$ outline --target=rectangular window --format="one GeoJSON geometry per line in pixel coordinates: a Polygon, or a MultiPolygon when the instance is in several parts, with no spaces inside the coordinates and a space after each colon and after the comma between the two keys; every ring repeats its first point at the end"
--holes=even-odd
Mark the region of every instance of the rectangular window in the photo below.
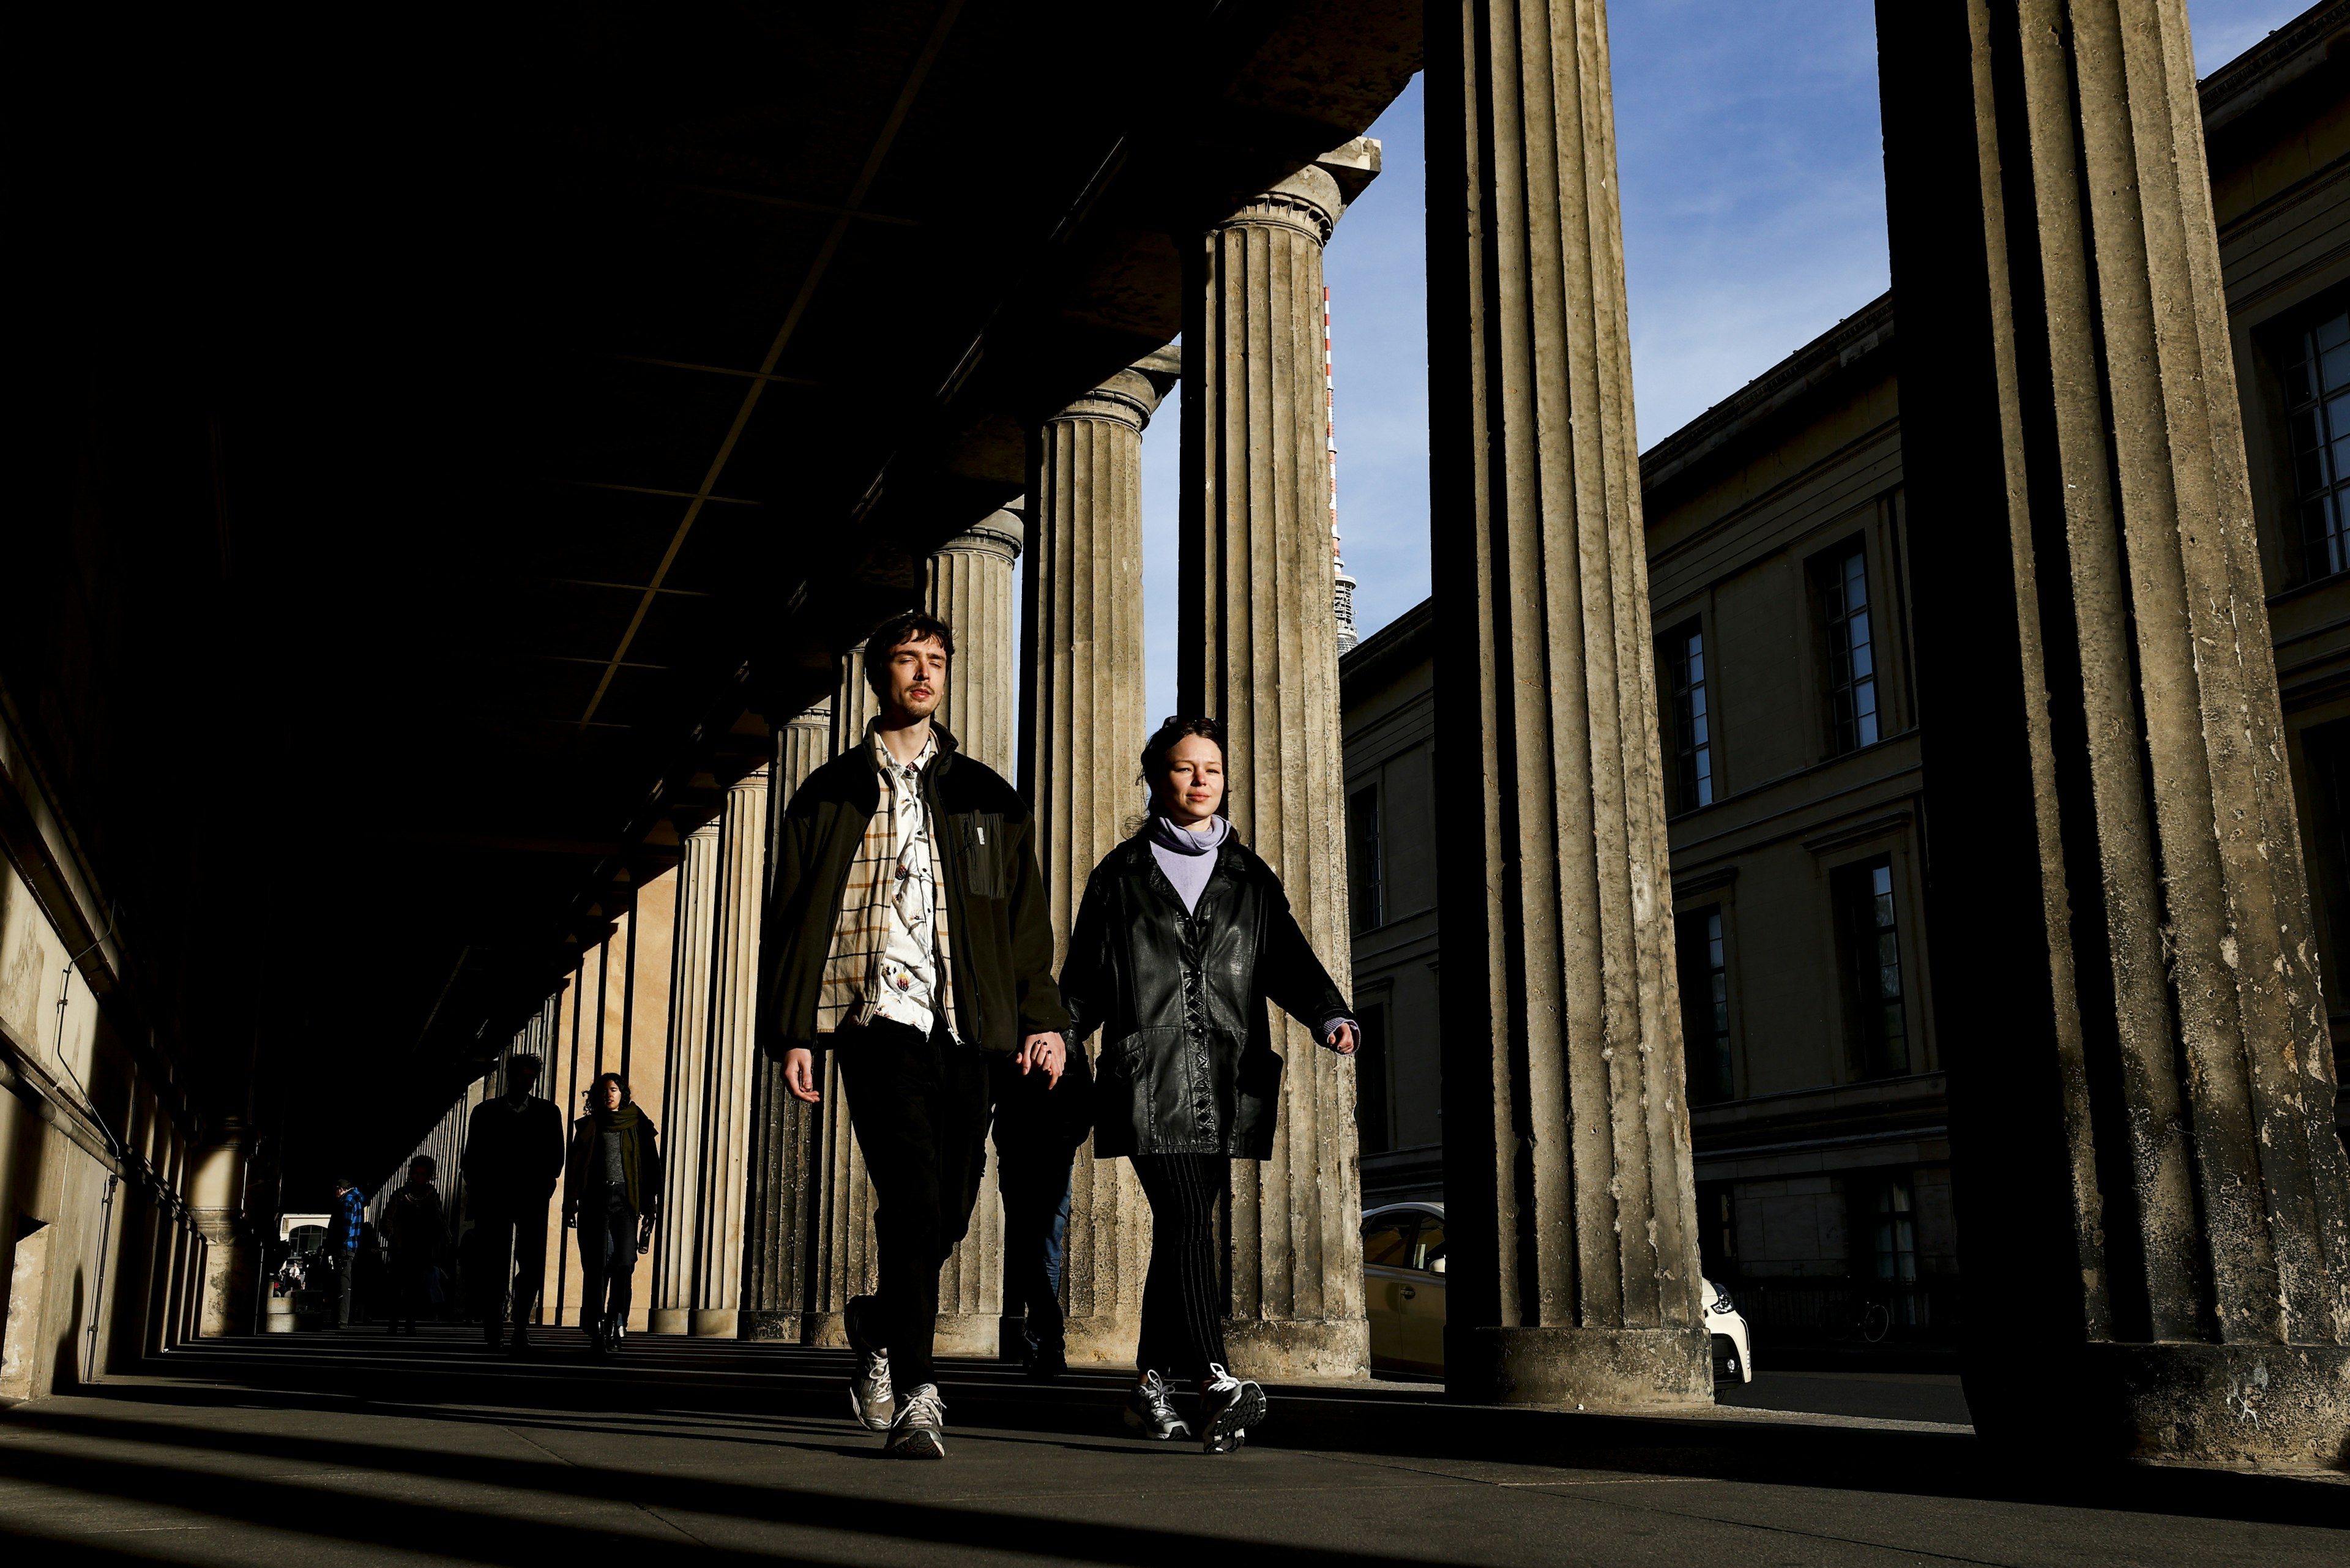
{"type": "Polygon", "coordinates": [[[1361,1036],[1354,1064],[1357,1090],[1356,1112],[1360,1155],[1387,1153],[1392,1147],[1387,1023],[1388,1009],[1386,1003],[1372,1003],[1360,1008],[1361,1036]]]}
{"type": "Polygon", "coordinates": [[[1903,971],[1889,859],[1841,868],[1835,873],[1834,894],[1844,938],[1845,959],[1860,1073],[1865,1079],[1895,1076],[1911,1072],[1907,1039],[1903,971]]]}
{"type": "Polygon", "coordinates": [[[1827,675],[1833,747],[1837,754],[1874,743],[1879,737],[1877,683],[1865,548],[1856,545],[1829,559],[1821,569],[1819,578],[1828,657],[1827,675]]]}
{"type": "Polygon", "coordinates": [[[1732,1097],[1733,1087],[1725,954],[1721,915],[1718,908],[1684,911],[1677,917],[1678,963],[1689,1102],[1693,1105],[1714,1103],[1732,1097]]]}
{"type": "Polygon", "coordinates": [[[2288,426],[2306,574],[2313,580],[2350,570],[2350,310],[2339,310],[2312,324],[2294,339],[2284,373],[2288,426]]]}
{"type": "Polygon", "coordinates": [[[1889,1174],[1875,1183],[1867,1234],[1871,1237],[1875,1277],[1881,1282],[1914,1282],[1918,1276],[1912,1192],[1910,1182],[1906,1175],[1889,1174]]]}
{"type": "Polygon", "coordinates": [[[1713,804],[1715,794],[1704,645],[1701,625],[1693,622],[1669,633],[1661,640],[1667,688],[1670,693],[1676,813],[1691,811],[1713,804]]]}
{"type": "Polygon", "coordinates": [[[1704,1276],[1720,1285],[1736,1280],[1738,1270],[1734,1182],[1700,1182],[1696,1188],[1697,1210],[1700,1231],[1700,1264],[1704,1276]]]}
{"type": "Polygon", "coordinates": [[[1373,929],[1384,923],[1384,903],[1381,807],[1379,789],[1375,784],[1355,792],[1347,801],[1348,864],[1354,930],[1358,933],[1373,929]]]}

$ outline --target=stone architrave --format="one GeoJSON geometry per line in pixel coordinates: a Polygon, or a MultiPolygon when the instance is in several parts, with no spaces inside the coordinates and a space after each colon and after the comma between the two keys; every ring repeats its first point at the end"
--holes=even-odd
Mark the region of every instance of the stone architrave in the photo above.
{"type": "Polygon", "coordinates": [[[1933,302],[1905,318],[1901,400],[1911,491],[1920,701],[1926,711],[1941,1032],[1968,1044],[1950,1080],[1961,1231],[1998,1262],[2001,1309],[1970,1324],[1969,1406],[1987,1438],[2064,1452],[2228,1464],[2340,1465],[2350,1420],[2350,1179],[2334,1122],[2336,1085],[2286,754],[2187,16],[2180,0],[1879,3],[1893,278],[1900,299],[1933,302]]]}
{"type": "MultiPolygon", "coordinates": [[[[1148,421],[1180,374],[1180,354],[1171,348],[1152,354],[1046,421],[1039,433],[1029,499],[1034,539],[1024,608],[1033,678],[1023,702],[1023,781],[1035,808],[1037,841],[1058,965],[1087,877],[1143,810],[1144,799],[1128,769],[1148,735],[1143,642],[1141,440],[1148,421]]],[[[1071,1361],[1129,1366],[1135,1354],[1149,1233],[1149,1210],[1128,1161],[1096,1161],[1088,1142],[1076,1159],[1063,1272],[1071,1361]]]]}
{"type": "Polygon", "coordinates": [[[711,1155],[702,1138],[709,1092],[712,959],[720,882],[722,824],[713,820],[688,835],[678,868],[672,946],[671,990],[662,1105],[659,1121],[665,1166],[663,1210],[657,1247],[653,1300],[648,1319],[650,1334],[690,1334],[705,1267],[698,1245],[704,1231],[702,1168],[711,1155]]]}
{"type": "Polygon", "coordinates": [[[1448,1232],[1447,1386],[1455,1397],[1575,1408],[1690,1406],[1711,1399],[1710,1339],[1702,1325],[1690,1141],[1672,964],[1669,891],[1605,22],[1601,0],[1455,0],[1427,30],[1432,588],[1440,630],[1435,763],[1445,975],[1442,1054],[1448,1232]]]}
{"type": "MultiPolygon", "coordinates": [[[[763,1053],[754,1054],[741,1337],[798,1343],[803,1334],[802,1315],[808,1306],[810,1222],[819,1194],[814,1145],[821,1122],[821,1107],[806,1106],[787,1093],[780,1063],[763,1053]]],[[[775,838],[790,799],[811,772],[832,755],[830,701],[816,705],[778,729],[769,776],[767,872],[771,892],[775,838]]]]}
{"type": "MultiPolygon", "coordinates": [[[[1180,707],[1220,717],[1227,730],[1229,815],[1240,837],[1278,872],[1306,937],[1343,990],[1350,980],[1350,947],[1323,356],[1323,248],[1346,204],[1336,180],[1312,163],[1210,228],[1196,246],[1187,279],[1183,372],[1180,707]]],[[[1263,1378],[1353,1377],[1367,1372],[1352,1064],[1324,1049],[1309,1028],[1277,1019],[1278,1045],[1286,1060],[1273,1158],[1233,1165],[1230,1219],[1230,1350],[1238,1366],[1263,1378]]]]}

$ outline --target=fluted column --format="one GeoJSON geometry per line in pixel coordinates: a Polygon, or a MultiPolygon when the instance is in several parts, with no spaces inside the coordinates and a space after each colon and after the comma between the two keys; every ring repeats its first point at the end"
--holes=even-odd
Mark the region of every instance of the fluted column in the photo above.
{"type": "Polygon", "coordinates": [[[259,1249],[257,1232],[244,1207],[249,1134],[241,1119],[225,1120],[218,1138],[196,1156],[190,1189],[192,1219],[204,1242],[203,1280],[196,1332],[204,1338],[252,1332],[259,1249]]]}
{"type": "Polygon", "coordinates": [[[698,1241],[702,1233],[702,1168],[712,1155],[702,1139],[711,1075],[709,1057],[712,962],[720,879],[721,825],[713,820],[688,835],[676,875],[671,1000],[660,1129],[664,1138],[664,1193],[649,1333],[689,1334],[702,1270],[698,1241]]]}
{"type": "MultiPolygon", "coordinates": [[[[1350,976],[1336,640],[1322,358],[1323,246],[1345,206],[1339,186],[1325,169],[1311,164],[1209,230],[1193,254],[1185,317],[1180,706],[1222,718],[1227,730],[1229,815],[1240,836],[1280,874],[1305,934],[1343,989],[1350,976]]],[[[1352,1064],[1324,1050],[1310,1031],[1283,1019],[1275,1031],[1286,1063],[1273,1158],[1232,1168],[1229,1346],[1237,1365],[1264,1377],[1348,1377],[1367,1371],[1352,1064]]]]}
{"type": "Polygon", "coordinates": [[[1599,0],[1457,0],[1428,26],[1429,189],[1460,193],[1429,207],[1432,596],[1440,619],[1436,755],[1445,1014],[1442,1044],[1449,1272],[1447,1384],[1456,1397],[1594,1408],[1701,1403],[1711,1397],[1708,1338],[1701,1323],[1690,1148],[1670,951],[1670,912],[1604,8],[1599,0]]]}
{"type": "Polygon", "coordinates": [[[938,716],[963,751],[1010,779],[1016,764],[1019,689],[1017,680],[1018,560],[1024,540],[1024,524],[1018,510],[1000,509],[949,542],[929,558],[926,607],[954,628],[958,649],[938,716]]]}
{"type": "Polygon", "coordinates": [[[1940,1],[1878,7],[1894,280],[1900,299],[1933,302],[1902,322],[1907,362],[1934,368],[1900,387],[1908,466],[1936,482],[1911,488],[1919,679],[1935,845],[1936,969],[1943,1035],[1969,1043],[1950,1080],[1963,1231],[1996,1247],[2001,1309],[1972,1314],[1966,1390],[1979,1431],[1994,1441],[2105,1456],[2339,1467],[2350,1422],[2350,1179],[2334,1126],[2335,1083],[2287,765],[2188,26],[2180,0],[1940,1]]]}
{"type": "MultiPolygon", "coordinates": [[[[1065,409],[1040,429],[1030,495],[1034,541],[1025,606],[1032,680],[1024,699],[1023,774],[1036,812],[1039,856],[1056,946],[1055,969],[1088,876],[1145,804],[1128,766],[1148,736],[1143,644],[1141,439],[1149,420],[1180,372],[1180,355],[1171,348],[1154,354],[1065,409]]],[[[1128,1161],[1095,1161],[1089,1142],[1076,1161],[1064,1269],[1070,1359],[1130,1366],[1134,1355],[1149,1243],[1149,1210],[1128,1161]]]]}
{"type": "MultiPolygon", "coordinates": [[[[740,1337],[798,1343],[811,1288],[808,1267],[813,1211],[820,1195],[815,1152],[823,1107],[806,1106],[787,1093],[781,1063],[764,1053],[753,1054],[752,1098],[740,1337]]],[[[768,794],[768,877],[771,885],[776,835],[790,800],[807,775],[832,755],[830,701],[815,706],[776,730],[768,794]]]]}
{"type": "Polygon", "coordinates": [[[708,1074],[700,1107],[701,1186],[694,1245],[699,1258],[690,1331],[697,1336],[735,1337],[739,1329],[754,1046],[758,944],[764,898],[768,772],[763,767],[729,787],[721,822],[712,945],[708,1074]]]}

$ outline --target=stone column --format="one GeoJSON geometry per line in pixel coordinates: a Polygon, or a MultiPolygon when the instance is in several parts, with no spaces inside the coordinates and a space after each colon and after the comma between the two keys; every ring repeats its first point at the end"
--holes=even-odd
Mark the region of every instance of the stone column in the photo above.
{"type": "MultiPolygon", "coordinates": [[[[1148,421],[1180,374],[1180,356],[1171,348],[1155,353],[1061,410],[1039,431],[1030,498],[1035,541],[1024,603],[1032,680],[1023,697],[1023,775],[1036,811],[1038,848],[1058,961],[1088,876],[1144,805],[1128,767],[1149,732],[1143,677],[1141,439],[1148,421]]],[[[1070,1359],[1126,1366],[1133,1363],[1149,1244],[1149,1210],[1127,1161],[1096,1161],[1088,1142],[1076,1161],[1064,1274],[1070,1359]]]]}
{"type": "MultiPolygon", "coordinates": [[[[1226,725],[1230,816],[1239,836],[1280,874],[1305,933],[1343,989],[1350,977],[1336,641],[1323,369],[1323,246],[1345,206],[1339,185],[1323,167],[1309,165],[1210,229],[1191,256],[1185,314],[1180,707],[1221,717],[1226,725]]],[[[1352,1064],[1324,1050],[1309,1029],[1278,1019],[1278,1046],[1285,1059],[1277,1139],[1270,1160],[1234,1164],[1229,1223],[1231,1354],[1253,1376],[1353,1377],[1367,1371],[1352,1064]]]]}
{"type": "MultiPolygon", "coordinates": [[[[811,1288],[808,1269],[811,1220],[819,1194],[814,1157],[822,1108],[807,1106],[787,1094],[780,1063],[762,1053],[754,1053],[752,1066],[751,1150],[746,1210],[741,1337],[798,1343],[811,1288]]],[[[771,891],[776,833],[790,799],[810,773],[831,756],[832,703],[827,700],[779,728],[769,774],[767,873],[771,891]]]]}
{"type": "Polygon", "coordinates": [[[205,1245],[197,1333],[204,1338],[253,1332],[255,1272],[259,1257],[258,1236],[243,1203],[249,1134],[241,1120],[224,1119],[219,1138],[198,1154],[190,1188],[192,1219],[205,1245]]]}
{"type": "Polygon", "coordinates": [[[938,718],[957,739],[960,749],[1008,778],[1015,776],[1019,691],[1016,668],[1018,592],[1017,561],[1024,541],[1024,527],[1020,512],[1008,508],[998,511],[945,544],[928,562],[926,607],[954,628],[958,650],[938,718]]]}
{"type": "Polygon", "coordinates": [[[1440,618],[1436,780],[1445,966],[1443,1085],[1449,1254],[1448,1389],[1471,1400],[1606,1408],[1701,1404],[1711,1397],[1708,1336],[1702,1327],[1690,1147],[1671,956],[1670,911],[1604,10],[1600,0],[1458,0],[1428,26],[1429,184],[1429,232],[1433,598],[1440,618]]]}
{"type": "Polygon", "coordinates": [[[751,1102],[754,1071],[758,946],[764,899],[768,771],[764,766],[729,787],[721,822],[711,964],[710,1033],[699,1137],[702,1151],[695,1248],[700,1262],[689,1331],[697,1336],[736,1337],[741,1309],[751,1102]]]}
{"type": "Polygon", "coordinates": [[[711,1156],[702,1137],[709,1094],[712,957],[720,883],[721,825],[713,820],[689,834],[677,871],[671,998],[660,1125],[665,1165],[663,1213],[657,1242],[654,1299],[648,1317],[650,1334],[689,1334],[703,1268],[697,1243],[702,1232],[702,1168],[711,1156]]]}
{"type": "Polygon", "coordinates": [[[1936,476],[1909,493],[1937,908],[1934,961],[1944,1037],[1968,1042],[1950,1085],[1968,1270],[1997,1269],[2000,1310],[1975,1314],[1966,1388],[1979,1431],[1996,1441],[2104,1456],[2339,1466],[2350,1417],[2350,1179],[2333,1123],[2335,1087],[2286,760],[2187,20],[2180,0],[2031,1],[1950,0],[1878,8],[1894,281],[1899,299],[1933,302],[1903,320],[1906,363],[1901,409],[1910,471],[1936,476]]]}

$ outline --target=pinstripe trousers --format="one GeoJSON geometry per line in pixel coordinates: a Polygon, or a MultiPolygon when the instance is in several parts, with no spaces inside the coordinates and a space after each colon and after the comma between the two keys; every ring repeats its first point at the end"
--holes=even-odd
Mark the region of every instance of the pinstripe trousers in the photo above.
{"type": "Polygon", "coordinates": [[[1220,1202],[1228,1189],[1230,1158],[1222,1155],[1186,1154],[1139,1154],[1129,1157],[1153,1212],[1152,1251],[1143,1299],[1138,1359],[1139,1370],[1155,1370],[1169,1380],[1205,1378],[1209,1363],[1226,1364],[1222,1282],[1216,1251],[1216,1222],[1220,1202]]]}

